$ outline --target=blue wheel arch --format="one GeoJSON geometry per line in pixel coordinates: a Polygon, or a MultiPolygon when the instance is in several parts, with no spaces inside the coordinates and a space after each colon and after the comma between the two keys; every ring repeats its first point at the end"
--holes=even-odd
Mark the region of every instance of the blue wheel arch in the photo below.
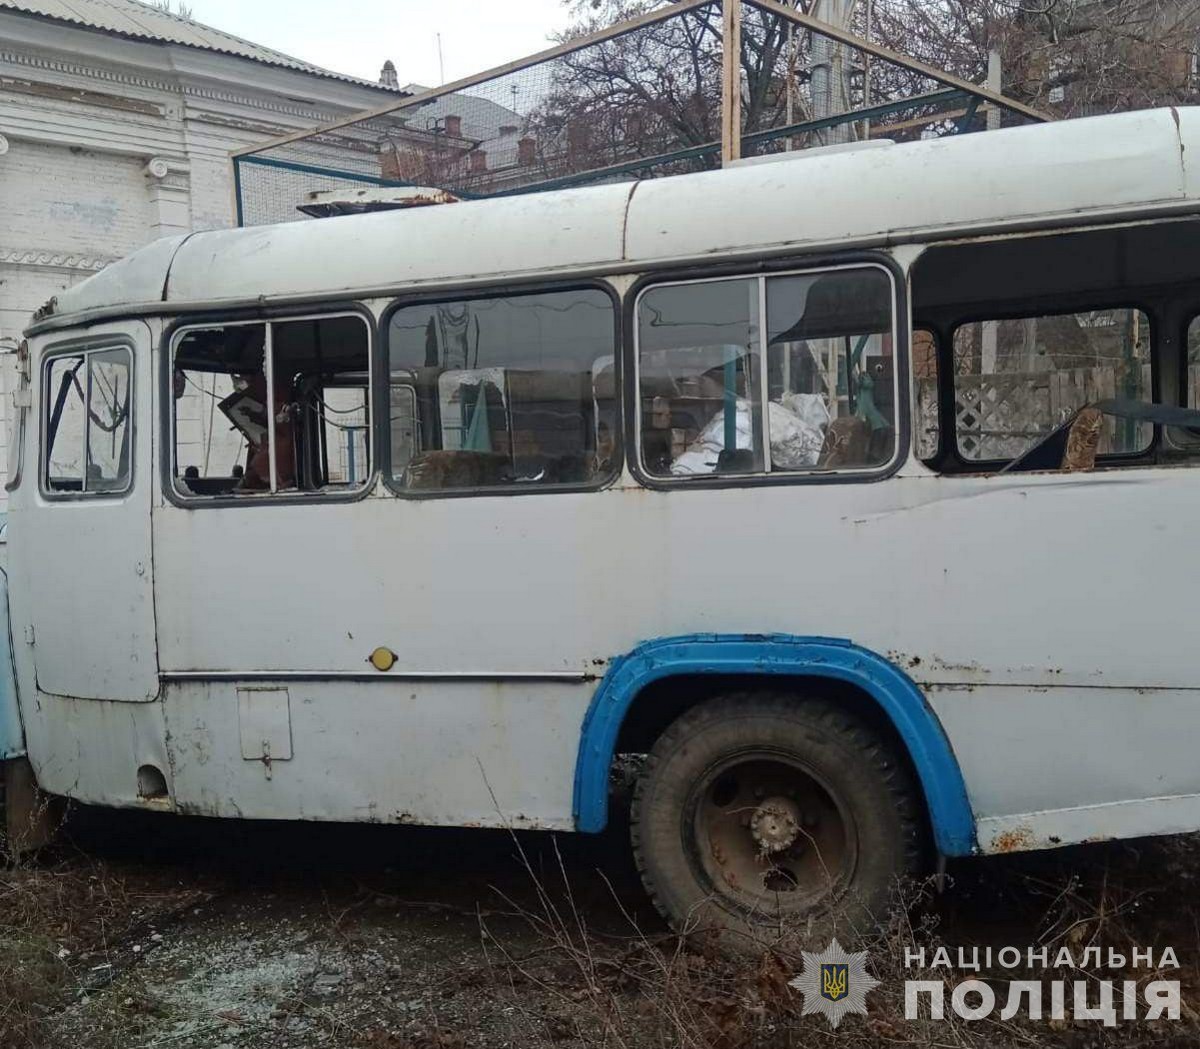
{"type": "Polygon", "coordinates": [[[890,720],[906,748],[921,783],[937,848],[943,855],[965,855],[975,851],[975,822],[961,772],[940,722],[915,684],[902,670],[880,655],[844,639],[785,635],[733,635],[697,634],[651,640],[614,660],[593,697],[583,723],[574,784],[574,818],[578,831],[600,832],[607,823],[609,771],[621,725],[640,692],[651,683],[672,676],[703,674],[823,677],[849,683],[869,694],[890,720]]]}

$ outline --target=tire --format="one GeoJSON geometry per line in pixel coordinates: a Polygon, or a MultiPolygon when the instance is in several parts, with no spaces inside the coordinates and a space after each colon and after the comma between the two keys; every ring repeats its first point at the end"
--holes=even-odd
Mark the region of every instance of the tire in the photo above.
{"type": "Polygon", "coordinates": [[[737,951],[760,950],[766,943],[826,938],[835,932],[846,943],[877,927],[888,913],[899,880],[920,870],[924,829],[920,796],[905,765],[869,727],[831,702],[785,694],[752,692],[722,696],[702,703],[684,713],[657,739],[635,788],[631,826],[634,857],[651,900],[676,931],[714,932],[722,947],[737,951]]]}

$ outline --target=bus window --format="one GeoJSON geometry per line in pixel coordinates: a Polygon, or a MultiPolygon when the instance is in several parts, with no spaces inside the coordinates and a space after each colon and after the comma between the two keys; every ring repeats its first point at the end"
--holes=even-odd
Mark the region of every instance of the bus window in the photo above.
{"type": "Polygon", "coordinates": [[[370,438],[367,422],[368,414],[367,385],[341,386],[326,385],[321,396],[321,433],[324,476],[328,484],[358,484],[370,474],[369,454],[370,438]]]}
{"type": "Polygon", "coordinates": [[[172,375],[175,491],[181,496],[237,496],[278,493],[342,493],[363,486],[371,475],[369,339],[366,323],[357,314],[186,328],[175,336],[172,375]]]}
{"type": "Polygon", "coordinates": [[[1193,409],[1200,408],[1200,316],[1192,319],[1188,326],[1186,345],[1186,370],[1184,382],[1185,402],[1188,407],[1193,409]]]}
{"type": "Polygon", "coordinates": [[[401,475],[414,456],[420,450],[416,391],[414,386],[401,383],[392,383],[390,390],[391,467],[394,474],[401,475]]]}
{"type": "MultiPolygon", "coordinates": [[[[954,328],[953,345],[956,440],[959,454],[967,461],[1013,460],[1022,455],[1083,406],[1109,398],[1151,402],[1150,319],[1139,309],[1121,307],[1080,312],[1034,315],[966,323],[954,328]]],[[[1154,440],[1152,423],[1106,415],[1099,436],[1097,454],[1135,454],[1146,451],[1154,440]]]]}
{"type": "Polygon", "coordinates": [[[577,289],[404,306],[391,315],[389,333],[392,481],[401,491],[433,491],[470,488],[535,489],[553,485],[595,485],[610,477],[617,464],[614,430],[616,389],[612,377],[616,317],[611,297],[597,288],[577,289]]]}
{"type": "Polygon", "coordinates": [[[45,370],[44,400],[46,405],[43,480],[46,493],[113,494],[127,491],[130,481],[130,421],[131,353],[126,347],[90,350],[48,359],[45,370]]]}
{"type": "Polygon", "coordinates": [[[639,394],[641,413],[642,464],[648,473],[658,476],[760,472],[765,466],[761,435],[762,352],[759,334],[759,282],[755,277],[653,287],[639,299],[639,394]]]}
{"type": "Polygon", "coordinates": [[[892,353],[892,285],[887,273],[872,266],[810,273],[704,281],[652,287],[640,297],[637,311],[641,464],[648,474],[662,478],[873,469],[884,465],[895,456],[895,371],[892,353]]]}

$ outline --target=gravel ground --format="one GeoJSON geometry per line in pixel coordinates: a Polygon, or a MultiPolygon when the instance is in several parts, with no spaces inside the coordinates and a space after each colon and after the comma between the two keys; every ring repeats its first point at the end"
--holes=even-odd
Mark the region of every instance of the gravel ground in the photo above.
{"type": "Polygon", "coordinates": [[[195,1047],[360,1045],[423,1046],[571,1044],[571,1023],[561,1015],[559,995],[542,991],[522,963],[546,953],[539,885],[554,886],[555,903],[577,908],[592,934],[616,946],[634,934],[633,922],[652,935],[665,932],[640,889],[621,827],[599,838],[397,827],[243,823],[84,810],[72,818],[69,839],[80,863],[103,859],[108,878],[135,875],[142,883],[128,928],[68,959],[74,979],[38,1037],[48,1048],[102,1045],[195,1047]]]}

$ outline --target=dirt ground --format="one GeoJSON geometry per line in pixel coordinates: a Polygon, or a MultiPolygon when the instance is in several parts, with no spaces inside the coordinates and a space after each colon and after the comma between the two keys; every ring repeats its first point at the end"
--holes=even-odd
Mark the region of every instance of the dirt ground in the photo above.
{"type": "Polygon", "coordinates": [[[245,823],[76,809],[62,844],[37,859],[0,872],[0,1047],[62,1049],[123,1047],[360,1046],[377,1049],[614,1045],[779,1046],[806,1045],[1198,1045],[1200,1026],[1187,1002],[1194,981],[1200,922],[1195,876],[1200,869],[1200,845],[1194,839],[1166,839],[956,863],[946,891],[914,906],[904,943],[1172,945],[1185,966],[1185,1023],[1166,1029],[1105,1031],[1100,1025],[932,1027],[902,1023],[898,991],[831,1034],[822,1017],[800,1017],[798,995],[786,986],[794,958],[727,963],[670,936],[642,893],[620,823],[598,837],[392,827],[245,823]]]}

